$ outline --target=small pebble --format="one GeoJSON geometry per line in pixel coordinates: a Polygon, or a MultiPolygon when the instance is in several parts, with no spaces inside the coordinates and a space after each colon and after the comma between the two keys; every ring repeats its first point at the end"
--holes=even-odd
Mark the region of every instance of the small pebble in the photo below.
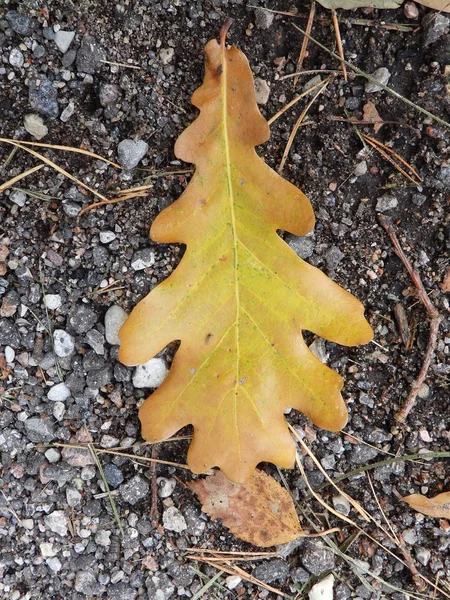
{"type": "Polygon", "coordinates": [[[75,106],[74,102],[70,101],[66,107],[61,114],[60,119],[63,122],[67,122],[73,114],[75,110],[75,106]]]}
{"type": "Polygon", "coordinates": [[[51,387],[47,394],[47,398],[51,401],[58,402],[63,402],[71,396],[71,392],[64,382],[61,382],[51,387]]]}
{"type": "Polygon", "coordinates": [[[170,47],[166,48],[164,48],[160,49],[159,53],[159,57],[161,62],[163,65],[167,65],[173,60],[174,54],[174,49],[170,47]]]}
{"type": "Polygon", "coordinates": [[[261,29],[266,30],[270,28],[274,20],[275,14],[269,11],[262,8],[255,8],[255,23],[257,28],[261,29]]]}
{"type": "Polygon", "coordinates": [[[187,525],[185,519],[177,507],[172,506],[164,511],[163,516],[163,525],[166,530],[172,531],[180,533],[187,529],[187,525]]]}
{"type": "Polygon", "coordinates": [[[164,477],[160,477],[157,479],[158,489],[159,487],[158,493],[161,499],[167,498],[171,496],[176,486],[176,480],[172,478],[168,479],[164,477]]]}
{"type": "Polygon", "coordinates": [[[15,356],[15,352],[13,348],[10,346],[6,346],[4,350],[4,352],[5,358],[7,363],[12,364],[14,360],[15,356]]]}
{"type": "Polygon", "coordinates": [[[411,1],[407,1],[403,6],[403,11],[406,18],[411,19],[417,19],[419,15],[418,7],[415,3],[411,1]]]}
{"type": "Polygon", "coordinates": [[[308,600],[333,600],[334,596],[333,592],[334,580],[334,575],[330,573],[330,574],[317,583],[313,585],[311,589],[308,594],[308,600]]]}
{"type": "Polygon", "coordinates": [[[70,356],[73,352],[75,348],[75,343],[74,339],[70,334],[63,330],[58,329],[53,332],[54,346],[55,353],[57,356],[62,358],[70,356]]]}
{"type": "Polygon", "coordinates": [[[22,208],[25,204],[26,199],[26,195],[22,192],[18,190],[14,190],[10,195],[9,198],[13,203],[22,208]]]}
{"type": "MultiPolygon", "coordinates": [[[[381,67],[371,74],[372,78],[383,85],[387,84],[391,76],[391,74],[387,68],[381,67]]],[[[374,93],[382,90],[384,88],[372,81],[368,81],[365,85],[365,89],[366,93],[374,93]]]]}
{"type": "Polygon", "coordinates": [[[338,496],[334,496],[332,500],[335,510],[346,516],[348,516],[350,512],[350,504],[348,500],[344,496],[340,495],[338,496]]]}
{"type": "Polygon", "coordinates": [[[81,493],[76,489],[69,486],[66,490],[66,497],[67,503],[70,507],[74,507],[81,503],[82,497],[81,493]]]}
{"type": "Polygon", "coordinates": [[[148,144],[142,140],[135,141],[130,139],[127,139],[120,142],[118,146],[118,162],[126,169],[131,170],[137,166],[147,153],[148,149],[148,144]]]}
{"type": "Polygon", "coordinates": [[[112,242],[112,241],[116,239],[116,235],[114,232],[110,231],[101,231],[99,237],[100,237],[100,241],[104,244],[108,244],[112,242]]]}
{"type": "Polygon", "coordinates": [[[242,581],[241,577],[237,576],[231,576],[226,577],[225,580],[226,587],[230,590],[232,590],[236,588],[241,582],[242,581]]]}
{"type": "Polygon", "coordinates": [[[139,388],[158,388],[162,383],[166,377],[169,371],[163,358],[152,358],[146,363],[137,367],[133,375],[132,379],[134,387],[139,388]]]}
{"type": "Polygon", "coordinates": [[[398,199],[392,196],[386,195],[378,199],[376,204],[375,211],[383,213],[396,208],[398,205],[398,199]]]}
{"type": "Polygon", "coordinates": [[[118,336],[120,329],[128,316],[126,312],[118,305],[112,305],[107,311],[105,315],[105,337],[107,342],[112,345],[120,345],[120,340],[118,336]]]}
{"type": "Polygon", "coordinates": [[[61,306],[62,302],[61,296],[58,294],[46,294],[43,299],[45,307],[50,310],[55,310],[59,308],[61,306]]]}
{"type": "Polygon", "coordinates": [[[75,36],[75,32],[74,32],[60,30],[56,32],[54,40],[56,45],[60,51],[64,54],[66,53],[75,36]]]}
{"type": "Polygon", "coordinates": [[[150,487],[148,483],[140,476],[136,474],[131,480],[124,484],[120,488],[120,492],[122,499],[132,505],[137,504],[141,500],[147,497],[150,491],[150,487]]]}
{"type": "Polygon", "coordinates": [[[255,97],[257,104],[264,105],[268,102],[270,94],[270,88],[267,82],[263,79],[259,78],[255,78],[254,82],[255,92],[255,97]]]}
{"type": "Polygon", "coordinates": [[[44,454],[49,463],[53,464],[59,462],[60,458],[61,460],[61,455],[59,451],[55,448],[49,448],[44,454]]]}
{"type": "Polygon", "coordinates": [[[143,270],[150,267],[155,263],[155,253],[148,249],[142,249],[144,250],[139,250],[134,254],[132,259],[131,264],[132,269],[136,271],[143,270]]]}
{"type": "Polygon", "coordinates": [[[12,48],[10,52],[9,58],[9,62],[11,66],[18,68],[21,68],[24,64],[24,58],[23,54],[20,50],[16,48],[12,48]]]}

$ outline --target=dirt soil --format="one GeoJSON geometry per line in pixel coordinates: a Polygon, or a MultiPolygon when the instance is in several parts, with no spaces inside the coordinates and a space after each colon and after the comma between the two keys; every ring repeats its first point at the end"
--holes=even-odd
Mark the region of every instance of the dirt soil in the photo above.
{"type": "MultiPolygon", "coordinates": [[[[303,36],[292,25],[306,26],[310,2],[269,0],[259,6],[299,14],[295,17],[258,11],[239,0],[27,0],[3,2],[0,9],[0,136],[31,141],[48,129],[41,142],[84,148],[117,162],[119,142],[128,139],[145,141],[149,147],[138,167],[124,172],[85,155],[34,148],[100,193],[109,196],[117,189],[152,183],[148,196],[77,214],[98,198],[50,166],[33,173],[0,195],[0,594],[1,600],[110,598],[116,600],[187,598],[255,598],[302,597],[327,574],[334,573],[334,587],[323,598],[413,598],[419,590],[401,552],[378,526],[349,513],[372,540],[327,511],[313,499],[301,503],[300,520],[307,531],[341,528],[322,540],[299,540],[261,561],[238,563],[248,572],[280,592],[271,591],[225,573],[203,588],[219,571],[185,557],[188,546],[238,551],[256,550],[204,515],[194,495],[181,484],[192,476],[180,467],[146,462],[138,457],[185,463],[188,440],[159,444],[155,449],[143,444],[136,410],[151,390],[117,360],[117,346],[104,314],[114,305],[127,311],[177,267],[183,248],[150,242],[147,232],[157,213],[180,196],[191,174],[166,174],[192,168],[175,160],[174,140],[197,115],[189,97],[202,81],[204,43],[217,36],[227,16],[234,18],[230,39],[246,54],[261,87],[270,86],[270,95],[259,108],[267,119],[289,102],[318,72],[302,74],[296,86],[285,76],[294,73],[303,36]],[[98,454],[125,532],[122,538],[99,472],[89,451],[61,446],[87,442],[106,452],[98,454]]],[[[338,72],[311,108],[295,139],[282,175],[306,192],[318,218],[313,235],[303,238],[285,237],[293,249],[363,301],[376,341],[358,349],[317,342],[324,361],[343,376],[350,423],[340,435],[316,429],[294,410],[286,417],[308,441],[331,478],[348,474],[340,485],[386,529],[401,535],[419,572],[447,592],[436,592],[426,583],[422,598],[450,597],[450,521],[421,516],[399,499],[416,491],[431,496],[450,489],[448,458],[438,454],[449,451],[450,322],[448,297],[441,286],[449,267],[450,130],[383,90],[368,92],[365,79],[350,72],[345,83],[336,60],[310,43],[302,70],[332,69],[338,72]],[[420,273],[426,289],[442,316],[435,356],[415,406],[403,426],[393,420],[420,369],[430,330],[426,313],[415,297],[410,279],[376,216],[380,212],[392,219],[406,254],[420,273]],[[385,123],[376,134],[372,125],[360,125],[358,130],[378,139],[413,166],[422,181],[413,183],[374,149],[365,149],[356,127],[335,118],[360,120],[370,100],[385,123]],[[411,333],[403,340],[393,310],[398,303],[404,308],[411,333]],[[424,452],[437,453],[433,459],[377,464],[387,459],[424,452]]],[[[389,72],[389,87],[444,120],[450,121],[450,19],[417,6],[418,15],[408,19],[403,9],[340,11],[340,27],[346,59],[369,74],[383,67],[389,72]]],[[[302,100],[271,125],[271,140],[257,150],[270,166],[278,168],[290,132],[307,100],[302,100]]],[[[1,183],[39,163],[35,156],[0,143],[1,183]]],[[[332,50],[336,45],[329,12],[319,6],[311,34],[332,50]]],[[[294,499],[301,502],[309,492],[298,470],[282,471],[294,499]]],[[[318,489],[325,480],[309,458],[303,459],[311,485],[318,489]]],[[[160,353],[156,371],[171,365],[174,347],[160,353]]],[[[319,493],[330,504],[336,494],[328,486],[319,493]]],[[[279,480],[280,474],[272,464],[262,467],[279,480]]]]}

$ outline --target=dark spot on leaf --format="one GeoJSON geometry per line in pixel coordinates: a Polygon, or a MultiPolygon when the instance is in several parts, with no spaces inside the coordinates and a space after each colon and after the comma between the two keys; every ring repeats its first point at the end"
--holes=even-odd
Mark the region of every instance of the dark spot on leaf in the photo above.
{"type": "Polygon", "coordinates": [[[223,70],[222,64],[221,66],[220,64],[217,68],[216,73],[217,76],[220,76],[222,74],[223,70]]]}

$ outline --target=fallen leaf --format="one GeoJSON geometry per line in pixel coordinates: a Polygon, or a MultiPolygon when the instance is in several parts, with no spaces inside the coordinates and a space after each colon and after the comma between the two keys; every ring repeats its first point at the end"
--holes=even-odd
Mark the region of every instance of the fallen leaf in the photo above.
{"type": "Polygon", "coordinates": [[[253,148],[269,139],[269,127],[256,105],[252,74],[246,58],[235,46],[227,51],[223,34],[220,46],[214,39],[205,46],[206,67],[203,85],[193,94],[192,101],[201,114],[181,135],[174,146],[177,158],[196,164],[196,172],[181,198],[161,212],[151,227],[151,238],[160,243],[182,242],[188,247],[179,267],[136,306],[120,331],[119,359],[128,366],[144,364],[174,340],[182,340],[167,378],[140,409],[143,437],[154,442],[168,438],[187,424],[194,424],[194,436],[188,452],[188,465],[196,474],[218,465],[229,479],[238,483],[249,477],[258,463],[267,460],[287,469],[294,465],[295,447],[283,416],[287,407],[303,411],[317,426],[338,432],[347,422],[347,410],[340,393],[343,383],[341,377],[319,361],[307,347],[301,334],[303,328],[343,346],[368,342],[374,333],[363,315],[363,304],[317,269],[300,259],[276,232],[281,229],[303,237],[314,225],[313,209],[304,194],[266,165],[253,148]]]}
{"type": "Polygon", "coordinates": [[[280,484],[261,470],[255,470],[250,478],[243,483],[237,484],[230,482],[220,470],[202,479],[188,483],[188,487],[197,495],[202,505],[202,510],[213,519],[221,519],[223,523],[235,536],[256,546],[267,547],[286,543],[304,535],[299,522],[291,496],[280,484]]]}
{"type": "Polygon", "coordinates": [[[321,5],[329,9],[350,9],[370,7],[381,9],[389,9],[398,8],[403,2],[403,0],[318,0],[321,5]]]}
{"type": "Polygon", "coordinates": [[[450,12],[450,0],[413,0],[416,2],[426,7],[434,9],[438,11],[450,12]]]}
{"type": "Polygon", "coordinates": [[[369,101],[363,106],[363,120],[370,122],[374,124],[374,133],[378,133],[384,123],[377,110],[373,102],[369,101]]]}
{"type": "Polygon", "coordinates": [[[425,515],[437,518],[450,518],[450,491],[439,494],[431,499],[421,494],[414,494],[401,498],[413,509],[425,515]]]}

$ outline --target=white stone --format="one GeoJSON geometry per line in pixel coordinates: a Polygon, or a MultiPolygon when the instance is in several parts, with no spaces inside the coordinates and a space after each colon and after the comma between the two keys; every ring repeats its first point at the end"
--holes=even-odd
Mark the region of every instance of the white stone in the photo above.
{"type": "Polygon", "coordinates": [[[268,84],[265,80],[257,77],[254,81],[255,93],[255,97],[257,104],[264,105],[268,102],[269,97],[270,93],[270,88],[268,84]]]}
{"type": "Polygon", "coordinates": [[[421,547],[416,550],[416,557],[417,559],[422,565],[427,566],[428,563],[431,557],[431,551],[428,549],[421,547]]]}
{"type": "Polygon", "coordinates": [[[48,133],[48,128],[45,124],[43,118],[39,115],[31,113],[24,116],[24,124],[25,130],[37,140],[40,140],[45,137],[48,133]]]}
{"type": "Polygon", "coordinates": [[[309,349],[322,363],[326,364],[328,360],[329,356],[326,347],[326,342],[322,338],[318,338],[312,342],[312,343],[309,347],[309,349]]]}
{"type": "Polygon", "coordinates": [[[32,530],[34,527],[34,523],[33,519],[22,519],[21,522],[22,526],[26,529],[28,530],[32,530]]]}
{"type": "Polygon", "coordinates": [[[63,54],[66,53],[75,36],[75,32],[66,31],[62,30],[58,30],[55,35],[55,42],[58,48],[63,54]]]}
{"type": "Polygon", "coordinates": [[[225,580],[226,585],[229,590],[233,590],[234,589],[240,584],[242,580],[241,577],[237,576],[227,576],[225,580]]]}
{"type": "Polygon", "coordinates": [[[112,345],[120,345],[120,340],[118,336],[119,331],[128,316],[126,312],[118,305],[112,305],[108,310],[105,315],[105,337],[107,342],[112,345]]]}
{"type": "Polygon", "coordinates": [[[10,195],[9,197],[12,202],[20,207],[22,207],[25,205],[26,197],[25,193],[22,192],[17,190],[14,190],[10,195]]]}
{"type": "Polygon", "coordinates": [[[74,339],[70,334],[63,330],[58,329],[53,332],[54,344],[54,349],[57,356],[62,358],[70,356],[73,352],[75,348],[75,343],[74,339]]]}
{"type": "Polygon", "coordinates": [[[100,530],[96,533],[95,538],[95,542],[99,545],[105,547],[109,547],[111,543],[110,536],[111,538],[111,532],[109,531],[104,530],[100,530]]]}
{"type": "Polygon", "coordinates": [[[15,352],[13,348],[9,346],[6,346],[4,352],[6,362],[10,364],[13,363],[15,356],[15,352]]]}
{"type": "Polygon", "coordinates": [[[333,595],[334,575],[330,574],[323,579],[319,582],[314,585],[309,592],[308,596],[309,600],[333,600],[334,594],[333,595]]]}
{"type": "Polygon", "coordinates": [[[348,516],[350,512],[350,504],[348,500],[344,496],[340,495],[339,495],[332,498],[333,505],[336,510],[337,511],[346,516],[348,516]]]}
{"type": "Polygon", "coordinates": [[[62,301],[61,296],[58,294],[46,294],[44,297],[44,304],[46,308],[50,310],[54,310],[58,309],[61,305],[62,301]]]}
{"type": "Polygon", "coordinates": [[[53,407],[53,415],[57,421],[61,421],[66,411],[66,407],[65,407],[64,403],[58,401],[57,403],[56,401],[53,407]]]}
{"type": "Polygon", "coordinates": [[[48,400],[56,402],[63,402],[71,396],[71,392],[64,382],[61,382],[51,387],[47,395],[48,400]]]}
{"type": "Polygon", "coordinates": [[[49,448],[44,454],[49,463],[53,464],[56,463],[60,460],[61,456],[60,452],[55,448],[49,448]]]}
{"type": "Polygon", "coordinates": [[[66,489],[66,498],[67,502],[70,507],[74,507],[81,503],[82,497],[81,493],[76,489],[70,487],[66,489]]]}
{"type": "Polygon", "coordinates": [[[43,557],[46,558],[56,556],[57,552],[53,547],[53,543],[48,542],[44,542],[40,544],[40,550],[43,557]]]}
{"type": "Polygon", "coordinates": [[[168,479],[164,477],[157,478],[157,483],[159,488],[158,493],[161,498],[167,498],[171,496],[176,486],[176,480],[172,478],[168,479]]]}
{"type": "Polygon", "coordinates": [[[22,67],[24,63],[24,57],[21,51],[17,48],[12,48],[10,52],[9,58],[9,62],[11,66],[18,68],[22,67]]]}
{"type": "Polygon", "coordinates": [[[414,529],[405,529],[402,534],[404,541],[408,544],[413,545],[417,542],[418,538],[416,533],[414,529]]]}
{"type": "Polygon", "coordinates": [[[133,375],[133,385],[137,388],[156,388],[160,386],[166,377],[169,371],[163,358],[152,358],[146,363],[137,367],[133,375]]]}
{"type": "Polygon", "coordinates": [[[49,567],[53,572],[57,572],[61,570],[62,566],[62,565],[60,561],[57,557],[53,557],[48,559],[47,558],[46,562],[49,567]]]}
{"type": "Polygon", "coordinates": [[[115,239],[116,239],[116,235],[114,232],[110,231],[101,231],[99,237],[100,237],[100,241],[105,244],[109,244],[111,242],[115,239]]]}
{"type": "Polygon", "coordinates": [[[180,533],[188,528],[185,520],[183,516],[180,511],[176,507],[172,506],[165,510],[163,514],[163,525],[166,530],[174,531],[180,533]]]}
{"type": "Polygon", "coordinates": [[[73,114],[75,109],[75,104],[71,100],[63,111],[60,116],[60,120],[63,122],[67,122],[73,114]]]}
{"type": "Polygon", "coordinates": [[[48,528],[55,533],[61,536],[67,536],[68,530],[68,518],[63,510],[55,510],[44,518],[44,522],[47,528],[48,528]]]}
{"type": "Polygon", "coordinates": [[[166,48],[164,48],[160,49],[159,53],[159,57],[163,65],[168,65],[172,60],[174,56],[174,49],[170,47],[166,48]]]}
{"type": "Polygon", "coordinates": [[[148,150],[148,144],[143,140],[124,139],[118,145],[118,162],[126,169],[130,170],[136,167],[139,162],[144,158],[148,150]]]}

